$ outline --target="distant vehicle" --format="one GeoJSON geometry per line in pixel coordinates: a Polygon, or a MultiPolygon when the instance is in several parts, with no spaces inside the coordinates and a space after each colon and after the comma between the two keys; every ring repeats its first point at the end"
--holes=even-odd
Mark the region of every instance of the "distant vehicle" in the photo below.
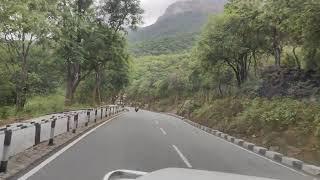
{"type": "Polygon", "coordinates": [[[225,173],[217,172],[213,172],[198,170],[187,169],[171,168],[167,168],[169,169],[165,169],[149,173],[136,171],[126,170],[119,170],[108,173],[104,178],[104,180],[132,180],[136,179],[141,180],[276,180],[274,179],[264,178],[249,176],[240,175],[225,173]]]}

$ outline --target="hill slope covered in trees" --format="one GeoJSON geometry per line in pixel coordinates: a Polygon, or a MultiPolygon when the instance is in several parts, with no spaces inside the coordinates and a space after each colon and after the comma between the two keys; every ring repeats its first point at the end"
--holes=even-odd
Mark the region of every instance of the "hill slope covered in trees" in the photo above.
{"type": "Polygon", "coordinates": [[[192,0],[190,1],[183,1],[177,2],[169,6],[163,15],[152,25],[138,29],[136,32],[129,32],[129,36],[128,38],[131,45],[131,52],[138,56],[143,55],[153,55],[166,54],[174,52],[180,52],[184,50],[189,49],[193,46],[196,39],[202,28],[207,21],[210,14],[217,14],[223,12],[223,7],[226,1],[224,0],[192,0]]]}

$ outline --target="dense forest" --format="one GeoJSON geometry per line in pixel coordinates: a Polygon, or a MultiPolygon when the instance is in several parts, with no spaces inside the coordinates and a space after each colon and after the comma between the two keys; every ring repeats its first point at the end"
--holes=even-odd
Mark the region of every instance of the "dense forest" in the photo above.
{"type": "Polygon", "coordinates": [[[320,162],[319,140],[320,134],[320,95],[320,67],[320,1],[308,0],[289,0],[285,1],[271,0],[264,1],[258,0],[249,1],[237,0],[230,0],[226,5],[223,13],[211,16],[192,49],[178,54],[177,53],[157,56],[150,56],[140,57],[135,59],[129,87],[127,92],[131,100],[143,104],[148,108],[155,110],[176,112],[203,124],[251,141],[261,145],[304,160],[315,163],[320,162]]]}
{"type": "Polygon", "coordinates": [[[96,105],[104,103],[113,103],[119,94],[129,82],[130,57],[127,51],[126,38],[126,28],[134,29],[142,20],[143,11],[140,6],[140,0],[105,0],[97,4],[90,0],[55,0],[51,1],[43,0],[2,0],[0,6],[0,119],[6,119],[12,117],[22,118],[26,116],[55,112],[90,105],[96,105]]]}

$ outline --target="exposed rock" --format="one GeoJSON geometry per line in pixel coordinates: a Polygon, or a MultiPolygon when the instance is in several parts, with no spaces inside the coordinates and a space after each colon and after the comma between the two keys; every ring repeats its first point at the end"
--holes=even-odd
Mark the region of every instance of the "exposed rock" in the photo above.
{"type": "Polygon", "coordinates": [[[176,15],[178,14],[182,14],[188,12],[194,12],[192,13],[198,12],[205,13],[222,12],[224,7],[224,4],[227,2],[224,0],[191,0],[189,1],[179,1],[169,6],[166,10],[163,16],[159,17],[158,21],[161,21],[176,15]]]}
{"type": "Polygon", "coordinates": [[[259,88],[257,93],[259,96],[266,97],[284,96],[289,97],[314,99],[314,95],[319,95],[320,85],[320,80],[319,75],[315,72],[309,71],[307,72],[303,70],[296,69],[282,68],[277,68],[272,66],[265,69],[262,73],[262,77],[263,81],[260,88],[259,88]]]}

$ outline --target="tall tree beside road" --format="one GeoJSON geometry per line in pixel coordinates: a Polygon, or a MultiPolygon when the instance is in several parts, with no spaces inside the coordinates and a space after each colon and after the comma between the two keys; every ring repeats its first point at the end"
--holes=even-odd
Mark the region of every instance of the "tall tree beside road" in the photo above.
{"type": "Polygon", "coordinates": [[[60,3],[59,13],[60,17],[59,21],[60,29],[57,35],[57,38],[60,46],[58,51],[65,61],[66,69],[66,93],[65,104],[69,105],[73,104],[74,100],[74,94],[80,82],[86,78],[90,74],[91,70],[86,66],[85,52],[83,47],[85,42],[84,41],[83,34],[88,32],[92,30],[90,27],[90,21],[92,22],[94,18],[91,7],[92,1],[88,0],[61,0],[60,3]]]}
{"type": "MultiPolygon", "coordinates": [[[[117,66],[110,67],[110,65],[114,63],[117,64],[126,64],[129,59],[129,56],[125,49],[126,49],[126,41],[124,37],[119,33],[114,33],[109,27],[104,24],[100,22],[95,26],[94,30],[89,33],[85,35],[85,42],[86,42],[84,46],[86,54],[86,59],[88,59],[88,65],[89,69],[93,69],[94,73],[93,72],[94,80],[94,87],[92,87],[92,103],[96,104],[100,104],[102,100],[101,90],[102,82],[108,83],[105,80],[106,71],[112,71],[113,69],[122,73],[122,69],[117,66]]],[[[114,86],[115,85],[122,82],[115,82],[114,86]]]]}
{"type": "Polygon", "coordinates": [[[119,32],[124,31],[124,27],[130,26],[129,27],[134,28],[137,24],[141,22],[141,15],[143,11],[140,7],[140,0],[109,0],[101,1],[100,7],[94,8],[91,0],[79,0],[77,1],[62,1],[62,31],[61,29],[62,43],[61,50],[65,60],[67,69],[66,82],[66,96],[65,105],[71,105],[74,101],[74,95],[81,81],[93,72],[95,73],[95,77],[96,84],[92,91],[94,101],[99,104],[101,100],[100,90],[101,82],[101,76],[104,66],[107,61],[116,60],[111,58],[113,49],[109,47],[113,44],[118,44],[119,32]],[[93,41],[98,38],[102,41],[93,41]],[[103,51],[110,51],[108,52],[101,52],[103,51]]]}
{"type": "Polygon", "coordinates": [[[56,1],[34,0],[3,0],[0,5],[0,15],[1,23],[0,21],[1,46],[7,53],[11,62],[7,63],[14,71],[14,80],[16,95],[16,99],[15,101],[17,110],[21,111],[26,103],[28,92],[27,84],[29,71],[29,58],[30,52],[34,45],[44,39],[49,39],[53,29],[54,29],[54,10],[56,1]]]}
{"type": "MultiPolygon", "coordinates": [[[[103,52],[105,55],[98,60],[97,58],[91,57],[94,73],[95,71],[95,86],[92,93],[93,97],[92,98],[94,103],[99,104],[101,103],[101,81],[104,68],[109,69],[105,66],[108,61],[117,61],[122,62],[121,59],[124,52],[118,49],[125,49],[126,47],[122,42],[126,40],[122,36],[123,32],[126,33],[125,27],[128,27],[132,29],[136,29],[137,25],[142,22],[142,17],[143,11],[140,6],[140,0],[103,0],[98,8],[98,13],[99,23],[96,34],[103,33],[108,38],[104,38],[104,50],[101,45],[100,47],[93,44],[99,41],[92,41],[92,47],[95,47],[95,50],[100,49],[108,52],[103,52]]],[[[92,54],[97,55],[96,52],[92,54]]]]}

